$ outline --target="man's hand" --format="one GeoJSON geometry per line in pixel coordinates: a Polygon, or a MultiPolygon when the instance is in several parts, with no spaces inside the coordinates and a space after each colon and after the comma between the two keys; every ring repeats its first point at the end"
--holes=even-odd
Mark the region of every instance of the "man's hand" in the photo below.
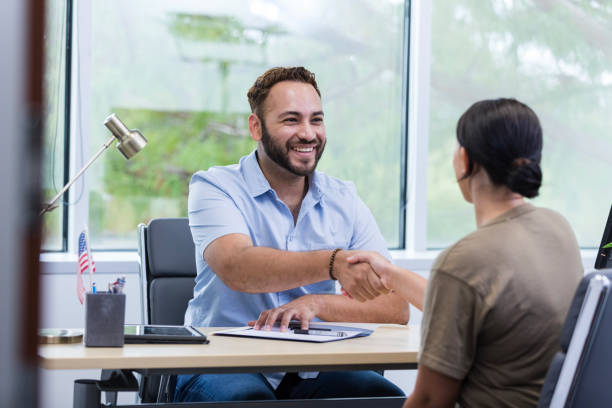
{"type": "Polygon", "coordinates": [[[309,295],[305,295],[277,308],[265,310],[261,313],[257,321],[250,321],[248,324],[256,330],[263,328],[265,330],[270,330],[276,322],[280,320],[280,331],[287,331],[290,320],[297,320],[301,321],[301,328],[305,330],[309,328],[309,323],[316,317],[319,312],[319,306],[316,300],[316,296],[309,295]]]}
{"type": "Polygon", "coordinates": [[[345,292],[352,298],[361,302],[373,299],[379,295],[388,293],[389,289],[384,285],[376,271],[368,263],[355,261],[354,263],[347,262],[351,255],[356,255],[355,251],[340,251],[336,256],[334,263],[333,273],[340,283],[344,292],[345,292]]]}
{"type": "Polygon", "coordinates": [[[367,263],[380,279],[385,288],[389,290],[394,290],[392,279],[393,275],[392,270],[392,263],[384,257],[376,252],[368,251],[361,251],[348,257],[346,261],[352,264],[367,263]]]}

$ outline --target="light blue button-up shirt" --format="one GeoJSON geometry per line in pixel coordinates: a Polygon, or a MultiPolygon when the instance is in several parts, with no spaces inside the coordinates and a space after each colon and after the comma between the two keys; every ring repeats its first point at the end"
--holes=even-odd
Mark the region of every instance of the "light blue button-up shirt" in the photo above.
{"type": "Polygon", "coordinates": [[[262,311],[278,307],[306,294],[336,294],[335,282],[328,280],[280,292],[252,294],[232,290],[217,276],[203,258],[204,251],[211,242],[224,235],[236,233],[249,235],[254,245],[290,251],[308,251],[340,248],[370,250],[376,251],[390,259],[385,242],[370,211],[358,196],[353,183],[342,181],[316,171],[310,179],[309,189],[302,202],[298,217],[295,223],[292,213],[271,187],[260,169],[255,151],[239,160],[239,164],[221,167],[212,167],[207,171],[199,171],[191,178],[188,204],[189,222],[196,250],[197,275],[193,298],[189,302],[185,317],[185,324],[197,327],[220,326],[244,326],[249,321],[257,319],[262,311]]]}

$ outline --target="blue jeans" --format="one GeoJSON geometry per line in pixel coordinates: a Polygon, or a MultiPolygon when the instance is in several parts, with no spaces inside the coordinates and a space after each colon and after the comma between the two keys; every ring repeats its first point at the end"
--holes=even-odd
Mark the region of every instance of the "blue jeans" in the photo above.
{"type": "Polygon", "coordinates": [[[347,371],[343,372],[321,372],[317,378],[309,379],[302,379],[294,373],[288,373],[275,391],[260,373],[236,374],[222,374],[178,375],[175,394],[175,401],[232,401],[255,400],[331,398],[371,397],[394,396],[404,396],[403,391],[382,376],[372,371],[347,371]]]}

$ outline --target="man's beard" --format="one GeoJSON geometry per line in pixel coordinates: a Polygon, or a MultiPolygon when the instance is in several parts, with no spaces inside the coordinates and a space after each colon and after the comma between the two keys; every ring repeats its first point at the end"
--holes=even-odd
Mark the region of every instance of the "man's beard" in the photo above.
{"type": "MultiPolygon", "coordinates": [[[[289,150],[291,150],[291,145],[289,141],[286,144],[284,150],[282,145],[273,141],[265,125],[265,123],[262,118],[261,122],[262,130],[262,144],[265,152],[270,159],[283,168],[292,173],[299,176],[307,176],[314,171],[323,152],[325,147],[325,143],[316,146],[316,152],[314,165],[309,169],[305,169],[297,168],[290,163],[289,156],[289,150]]],[[[311,145],[314,143],[300,139],[299,139],[301,143],[311,145]]]]}

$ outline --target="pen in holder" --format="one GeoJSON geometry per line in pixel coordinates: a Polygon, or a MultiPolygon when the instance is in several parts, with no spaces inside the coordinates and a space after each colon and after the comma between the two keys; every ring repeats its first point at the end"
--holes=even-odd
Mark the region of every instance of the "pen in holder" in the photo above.
{"type": "Polygon", "coordinates": [[[119,293],[98,292],[96,293],[87,293],[85,300],[85,326],[84,345],[90,347],[122,347],[124,343],[125,300],[125,294],[119,293]]]}

